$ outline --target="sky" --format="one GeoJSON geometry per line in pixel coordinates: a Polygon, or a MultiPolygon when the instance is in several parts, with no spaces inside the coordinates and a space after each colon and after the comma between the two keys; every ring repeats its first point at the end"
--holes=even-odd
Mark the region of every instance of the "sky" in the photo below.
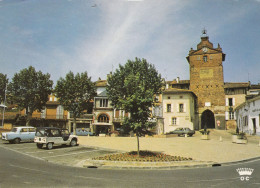
{"type": "Polygon", "coordinates": [[[224,63],[224,82],[250,82],[254,84],[260,83],[260,0],[153,0],[0,0],[0,73],[7,74],[10,82],[15,73],[19,73],[23,69],[32,66],[38,71],[49,73],[55,84],[58,79],[65,76],[70,71],[75,73],[87,72],[94,82],[100,78],[105,80],[108,73],[118,68],[119,64],[124,65],[128,59],[133,60],[137,57],[146,59],[149,63],[153,64],[160,74],[168,81],[178,78],[182,80],[189,80],[189,65],[186,59],[191,48],[196,49],[202,35],[202,30],[206,29],[210,40],[217,49],[218,42],[226,56],[224,63]]]}

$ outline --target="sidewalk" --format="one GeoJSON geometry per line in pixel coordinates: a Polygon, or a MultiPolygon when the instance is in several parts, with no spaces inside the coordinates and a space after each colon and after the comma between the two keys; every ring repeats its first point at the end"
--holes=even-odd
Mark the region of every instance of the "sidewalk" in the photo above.
{"type": "MultiPolygon", "coordinates": [[[[245,160],[260,157],[260,150],[259,143],[260,137],[254,136],[248,136],[248,144],[236,144],[231,142],[231,135],[227,131],[221,130],[211,130],[210,136],[210,140],[200,140],[201,135],[198,131],[193,137],[176,137],[166,138],[140,137],[140,150],[148,150],[160,152],[167,154],[184,157],[189,157],[193,158],[193,162],[175,162],[171,164],[167,164],[166,166],[179,166],[204,165],[208,166],[217,163],[227,163],[245,160]]],[[[117,150],[122,152],[126,152],[135,150],[136,152],[137,144],[136,137],[94,137],[80,136],[79,139],[79,144],[89,146],[117,150]]],[[[140,166],[139,164],[122,164],[122,161],[120,164],[122,166],[140,166]]],[[[163,164],[159,165],[160,164],[146,164],[140,165],[143,166],[163,166],[163,164]]],[[[119,164],[117,161],[117,163],[110,162],[105,164],[109,166],[114,166],[119,164]]],[[[91,161],[86,162],[91,164],[91,161]]],[[[105,163],[103,160],[103,165],[105,163]]]]}

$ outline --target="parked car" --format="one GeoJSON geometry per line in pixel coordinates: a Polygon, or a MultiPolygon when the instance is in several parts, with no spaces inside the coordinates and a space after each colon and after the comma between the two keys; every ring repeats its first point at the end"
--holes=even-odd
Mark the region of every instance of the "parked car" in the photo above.
{"type": "Polygon", "coordinates": [[[53,148],[53,145],[65,145],[76,146],[78,141],[78,139],[76,135],[74,135],[70,134],[68,129],[64,129],[47,127],[43,127],[41,128],[37,128],[36,131],[34,141],[35,142],[37,147],[42,149],[43,145],[46,145],[46,148],[50,150],[51,149],[53,148]]]}
{"type": "Polygon", "coordinates": [[[25,142],[34,141],[35,133],[35,129],[34,127],[30,127],[26,126],[27,127],[14,127],[10,132],[6,132],[2,133],[2,140],[9,141],[9,143],[13,143],[18,144],[21,142],[25,142]]]}
{"type": "Polygon", "coordinates": [[[173,131],[171,131],[167,134],[178,134],[178,136],[185,135],[191,136],[196,133],[194,132],[196,131],[189,129],[191,128],[184,127],[180,127],[182,128],[178,128],[173,131]]]}
{"type": "Polygon", "coordinates": [[[87,135],[91,136],[94,136],[94,133],[88,130],[89,129],[84,129],[78,128],[80,129],[76,129],[76,135],[81,136],[89,136],[87,135]]]}

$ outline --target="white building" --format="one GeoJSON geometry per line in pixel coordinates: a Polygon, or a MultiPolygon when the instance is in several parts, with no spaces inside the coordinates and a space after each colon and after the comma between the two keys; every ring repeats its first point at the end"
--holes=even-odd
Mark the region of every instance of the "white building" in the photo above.
{"type": "Polygon", "coordinates": [[[249,134],[253,134],[260,135],[260,96],[257,96],[243,103],[236,108],[235,111],[237,119],[237,124],[239,128],[239,130],[245,132],[249,134]]]}
{"type": "Polygon", "coordinates": [[[164,91],[162,95],[163,110],[164,126],[164,131],[162,132],[166,133],[175,130],[176,128],[183,127],[188,127],[193,130],[195,125],[195,97],[194,93],[189,90],[172,88],[164,91]]]}

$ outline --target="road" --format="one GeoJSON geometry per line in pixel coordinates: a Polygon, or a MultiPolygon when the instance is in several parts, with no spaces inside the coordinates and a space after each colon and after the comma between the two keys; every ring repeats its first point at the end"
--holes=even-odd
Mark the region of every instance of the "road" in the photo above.
{"type": "MultiPolygon", "coordinates": [[[[51,163],[46,161],[46,156],[50,150],[40,150],[41,154],[37,156],[31,155],[30,144],[8,145],[0,144],[0,187],[84,187],[200,187],[219,187],[223,188],[228,187],[230,188],[234,187],[260,187],[260,160],[228,166],[206,168],[202,168],[175,170],[113,170],[81,168],[61,165],[59,158],[56,152],[61,152],[63,149],[63,154],[67,157],[71,155],[65,155],[69,148],[57,148],[50,151],[55,152],[48,155],[52,156],[57,155],[57,157],[51,157],[57,160],[57,164],[53,159],[51,163]],[[240,176],[236,170],[239,168],[250,168],[254,169],[252,175],[240,176]],[[41,158],[42,154],[45,158],[41,158]],[[18,148],[24,148],[22,150],[18,148]]],[[[85,157],[87,158],[96,151],[84,153],[85,157]]],[[[75,151],[76,147],[71,149],[75,151]]],[[[83,150],[80,146],[79,150],[83,150]]]]}

